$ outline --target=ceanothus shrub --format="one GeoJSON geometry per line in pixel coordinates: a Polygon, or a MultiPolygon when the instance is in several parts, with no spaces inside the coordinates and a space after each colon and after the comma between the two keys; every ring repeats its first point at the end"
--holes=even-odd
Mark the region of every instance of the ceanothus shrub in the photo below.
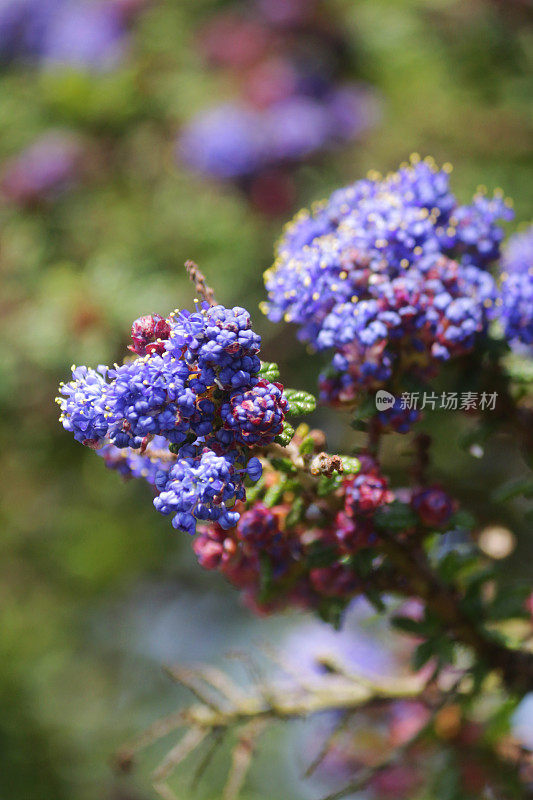
{"type": "MultiPolygon", "coordinates": [[[[72,379],[61,386],[58,400],[63,426],[124,477],[142,477],[153,487],[155,509],[171,518],[173,527],[195,536],[192,547],[202,568],[219,572],[240,591],[248,606],[261,615],[292,606],[309,610],[338,628],[354,598],[365,597],[401,631],[415,638],[413,666],[428,678],[416,697],[424,707],[420,718],[432,720],[440,704],[461,702],[447,695],[450,676],[459,676],[465,701],[460,720],[467,720],[491,672],[498,676],[500,697],[520,698],[533,687],[533,656],[525,634],[508,633],[507,622],[531,618],[530,585],[506,588],[499,572],[477,545],[483,538],[476,520],[431,473],[432,438],[417,426],[441,398],[447,412],[469,415],[474,433],[463,444],[479,457],[487,434],[499,431],[518,440],[528,465],[532,463],[531,346],[533,325],[533,254],[531,230],[512,236],[501,252],[505,233],[499,221],[511,219],[511,205],[500,192],[476,194],[470,204],[460,204],[450,189],[448,168],[438,169],[432,160],[415,158],[392,175],[362,179],[295,217],[278,242],[276,262],[265,276],[268,298],[263,308],[272,321],[295,323],[300,340],[334,357],[319,379],[321,401],[351,415],[350,424],[364,435],[355,451],[339,454],[326,453],[324,433],[300,421],[294,430],[287,419],[311,413],[317,404],[311,394],[282,386],[277,364],[261,360],[261,341],[245,308],[218,306],[196,265],[187,264],[203,301],[194,310],[142,316],[133,323],[130,353],[122,365],[73,368],[72,379]],[[402,433],[410,442],[411,463],[399,485],[394,485],[383,457],[383,435],[391,431],[402,433]],[[405,399],[412,392],[433,398],[418,408],[405,399]],[[387,408],[378,408],[374,397],[379,391],[392,399],[387,408]],[[417,613],[401,611],[414,601],[417,613]],[[394,612],[394,598],[405,604],[394,612]]],[[[326,694],[304,696],[299,706],[284,698],[286,716],[343,707],[330,686],[326,694]]],[[[494,502],[533,494],[533,478],[529,475],[501,488],[494,502]]],[[[231,713],[221,711],[199,725],[214,730],[230,724],[231,713]]],[[[255,713],[253,703],[234,712],[237,718],[255,713]]],[[[454,433],[446,418],[447,447],[454,446],[454,433]]],[[[279,706],[267,706],[256,714],[280,714],[279,706]]],[[[497,786],[488,770],[484,786],[497,786]]],[[[426,732],[426,724],[415,729],[417,740],[426,732]]],[[[388,699],[405,697],[389,689],[388,699]]],[[[373,774],[368,785],[381,784],[373,774]]]]}

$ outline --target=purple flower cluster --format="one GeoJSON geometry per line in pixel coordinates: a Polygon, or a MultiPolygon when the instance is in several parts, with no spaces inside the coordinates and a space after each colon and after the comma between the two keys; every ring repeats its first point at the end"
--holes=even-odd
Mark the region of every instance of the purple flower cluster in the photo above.
{"type": "Polygon", "coordinates": [[[283,386],[278,383],[271,384],[265,380],[261,380],[250,390],[233,392],[229,401],[222,406],[221,413],[226,429],[235,432],[236,439],[240,444],[250,446],[255,445],[259,446],[267,444],[281,432],[288,403],[283,394],[283,386]]]}
{"type": "Polygon", "coordinates": [[[521,343],[525,345],[533,345],[533,225],[528,229],[512,236],[504,250],[501,267],[500,302],[500,317],[506,337],[513,344],[521,343]]]}
{"type": "Polygon", "coordinates": [[[39,138],[4,165],[0,182],[2,194],[14,203],[23,206],[31,206],[54,198],[70,187],[78,175],[82,149],[79,141],[69,133],[57,131],[51,131],[39,138]]]}
{"type": "Polygon", "coordinates": [[[106,436],[109,425],[106,407],[109,385],[106,380],[108,368],[100,365],[97,370],[83,366],[79,367],[72,366],[72,381],[60,385],[60,392],[64,397],[56,398],[61,410],[60,420],[64,428],[72,433],[77,441],[88,446],[96,445],[106,436]]]}
{"type": "Polygon", "coordinates": [[[318,98],[297,94],[281,100],[265,108],[256,108],[244,102],[225,103],[200,112],[185,126],[178,139],[177,156],[195,170],[220,179],[235,179],[249,178],[275,166],[300,161],[314,154],[355,138],[372,124],[376,114],[375,101],[367,87],[351,85],[333,89],[324,97],[318,98]]]}
{"type": "Polygon", "coordinates": [[[115,66],[123,57],[127,40],[127,24],[130,14],[142,5],[136,0],[98,0],[94,2],[87,0],[4,0],[0,7],[0,61],[23,59],[45,64],[66,65],[91,69],[108,69],[115,66]]]}
{"type": "Polygon", "coordinates": [[[332,403],[353,402],[361,390],[373,391],[408,373],[424,380],[435,374],[437,364],[470,351],[478,336],[485,333],[498,291],[487,269],[499,255],[503,232],[497,223],[498,218],[510,219],[511,212],[506,201],[498,194],[491,198],[479,193],[469,205],[460,205],[449,189],[448,168],[439,170],[431,159],[420,160],[414,156],[411,162],[385,178],[375,175],[333,193],[329,200],[308,211],[300,212],[286,229],[279,244],[276,262],[264,275],[269,300],[263,307],[273,321],[287,320],[298,325],[300,338],[319,350],[333,349],[335,353],[330,369],[321,377],[322,399],[332,403]]]}
{"type": "Polygon", "coordinates": [[[82,444],[101,450],[107,464],[125,475],[145,477],[160,492],[153,505],[163,514],[172,514],[174,527],[194,532],[196,519],[218,521],[223,529],[234,526],[240,515],[230,509],[236,501],[245,499],[244,479],[256,481],[261,477],[261,462],[255,457],[250,458],[250,447],[268,445],[281,432],[287,404],[280,384],[272,384],[258,377],[260,338],[252,329],[249,314],[242,308],[204,305],[194,313],[176,311],[165,320],[158,315],[139,318],[132,326],[133,351],[145,353],[114,368],[99,367],[97,371],[85,367],[73,368],[73,379],[60,387],[61,422],[82,444]]]}
{"type": "Polygon", "coordinates": [[[162,436],[155,436],[146,445],[144,450],[133,450],[129,448],[121,449],[112,444],[107,444],[94,451],[103,458],[107,467],[116,471],[125,479],[136,478],[142,478],[150,484],[155,485],[156,475],[167,472],[175,461],[175,457],[168,451],[168,443],[162,436]]]}
{"type": "Polygon", "coordinates": [[[325,27],[320,4],[306,2],[293,9],[295,16],[286,7],[287,17],[271,8],[271,3],[251,4],[251,9],[219,12],[200,30],[198,44],[208,63],[231,73],[232,81],[238,88],[237,98],[199,111],[183,128],[178,138],[176,151],[178,159],[196,171],[223,180],[232,180],[240,186],[260,210],[277,213],[288,206],[294,193],[291,178],[294,166],[303,160],[357,138],[376,123],[379,111],[375,93],[365,84],[344,79],[347,69],[343,34],[333,23],[325,27]]]}

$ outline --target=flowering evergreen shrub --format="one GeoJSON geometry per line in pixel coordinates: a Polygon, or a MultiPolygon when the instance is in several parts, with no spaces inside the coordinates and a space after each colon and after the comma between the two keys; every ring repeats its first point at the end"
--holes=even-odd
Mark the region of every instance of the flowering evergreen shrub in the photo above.
{"type": "MultiPolygon", "coordinates": [[[[356,453],[327,454],[324,433],[300,421],[295,430],[286,419],[314,412],[315,397],[280,384],[277,364],[260,360],[261,341],[245,308],[218,306],[196,265],[187,265],[204,300],[194,310],[144,316],[133,323],[131,353],[122,365],[74,368],[58,399],[63,427],[125,477],[144,477],[155,490],[154,508],[171,518],[174,527],[196,536],[192,545],[200,566],[223,574],[257,613],[271,613],[287,607],[309,608],[338,628],[354,598],[364,596],[399,630],[415,638],[411,663],[424,679],[413,693],[424,703],[410,736],[400,737],[402,752],[427,733],[441,708],[462,702],[456,733],[466,741],[471,732],[469,716],[490,673],[498,675],[499,697],[521,698],[533,685],[533,656],[525,637],[509,633],[501,623],[530,617],[529,586],[507,588],[477,546],[477,520],[431,476],[431,436],[420,430],[412,437],[411,464],[399,486],[386,474],[382,463],[383,433],[391,429],[407,434],[440,397],[447,399],[445,409],[475,417],[474,455],[487,432],[504,426],[518,436],[530,461],[533,412],[527,390],[533,313],[531,231],[513,237],[501,255],[504,233],[498,221],[511,219],[510,203],[500,194],[478,193],[469,205],[460,204],[450,190],[448,170],[416,158],[385,178],[374,175],[337,192],[288,225],[278,245],[276,264],[265,274],[268,297],[264,309],[272,320],[296,323],[300,338],[317,350],[334,350],[333,362],[320,378],[321,400],[351,412],[351,425],[365,435],[356,453]],[[424,398],[420,409],[406,399],[413,391],[424,398]],[[490,271],[500,263],[500,282],[490,271]],[[405,603],[394,611],[393,597],[405,603]]],[[[249,715],[295,716],[317,710],[357,706],[362,697],[341,682],[315,693],[306,685],[302,698],[242,705],[192,718],[192,740],[249,715]]],[[[529,478],[501,488],[500,499],[533,492],[533,481],[529,478]]],[[[368,775],[369,786],[389,785],[380,768],[368,775]]],[[[400,700],[406,694],[382,689],[369,696],[400,700]]],[[[499,754],[508,770],[509,762],[521,776],[516,754],[499,754]]],[[[483,786],[501,786],[488,772],[483,786]]],[[[386,762],[393,785],[395,763],[386,762]]],[[[351,782],[338,798],[360,786],[351,782]]]]}

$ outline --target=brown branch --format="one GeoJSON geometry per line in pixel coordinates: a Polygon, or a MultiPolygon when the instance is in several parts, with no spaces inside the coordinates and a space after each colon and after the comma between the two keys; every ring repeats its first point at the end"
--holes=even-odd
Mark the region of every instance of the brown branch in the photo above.
{"type": "Polygon", "coordinates": [[[214,291],[206,282],[205,277],[195,262],[191,260],[188,260],[184,263],[189,277],[194,285],[196,293],[200,296],[211,306],[216,305],[214,291]]]}
{"type": "MultiPolygon", "coordinates": [[[[233,763],[225,790],[227,798],[236,798],[251,760],[256,740],[270,722],[304,717],[327,710],[355,711],[366,708],[377,700],[386,700],[419,696],[426,688],[425,682],[414,678],[391,681],[384,685],[354,676],[337,674],[318,675],[303,687],[292,682],[266,683],[262,678],[260,687],[255,683],[235,697],[229,706],[219,708],[208,698],[157,723],[134,742],[123,749],[121,760],[131,762],[136,751],[153,743],[177,729],[183,729],[184,733],[153,773],[154,787],[163,800],[177,800],[175,795],[167,782],[174,770],[212,734],[220,736],[223,731],[242,726],[233,755],[233,763]]],[[[203,694],[187,671],[174,670],[174,677],[187,685],[196,695],[203,694]]],[[[202,668],[202,679],[209,685],[208,671],[202,668]]],[[[216,682],[220,685],[220,675],[215,675],[216,682]]]]}

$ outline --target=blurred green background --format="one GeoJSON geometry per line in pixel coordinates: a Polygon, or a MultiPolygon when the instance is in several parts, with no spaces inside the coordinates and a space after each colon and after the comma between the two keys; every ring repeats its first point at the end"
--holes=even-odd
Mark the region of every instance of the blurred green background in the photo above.
{"type": "MultiPolygon", "coordinates": [[[[295,617],[258,621],[240,605],[237,594],[216,577],[202,574],[190,553],[190,543],[152,510],[149,487],[122,483],[93,453],[73,442],[57,422],[56,387],[68,374],[71,363],[108,363],[122,358],[132,320],[142,314],[192,305],[193,293],[181,267],[188,257],[198,261],[221,302],[247,306],[264,338],[264,357],[280,362],[283,379],[312,390],[318,369],[287,327],[274,328],[256,309],[262,297],[262,272],[271,263],[273,244],[285,220],[259,215],[235,187],[202,178],[177,165],[173,154],[176,132],[193,112],[234,92],[231,79],[206,68],[194,40],[194,30],[224,4],[200,0],[154,0],[135,18],[129,54],[115,69],[104,72],[49,70],[15,60],[0,71],[0,160],[6,164],[45,131],[61,128],[76,133],[84,147],[83,179],[52,201],[26,208],[3,196],[0,207],[1,243],[0,452],[1,474],[0,797],[12,800],[131,800],[153,797],[144,769],[124,778],[112,775],[111,754],[127,738],[179,702],[182,695],[161,672],[162,662],[220,658],[223,651],[261,637],[274,636],[295,617]]],[[[518,223],[532,218],[532,27],[526,4],[483,0],[336,0],[327,4],[344,31],[356,56],[357,76],[375,87],[382,103],[381,121],[361,141],[299,168],[295,209],[375,169],[385,172],[416,151],[453,164],[452,185],[463,201],[481,184],[501,188],[514,199],[518,223]]],[[[269,787],[269,767],[286,749],[283,739],[270,742],[246,796],[258,800],[280,800],[292,795],[290,771],[269,787]]],[[[342,422],[321,411],[333,448],[343,435],[342,422]]],[[[198,797],[218,797],[214,782],[201,784],[198,797]]],[[[444,470],[453,475],[458,464],[444,452],[444,470]]],[[[191,797],[187,782],[182,784],[179,797],[191,797]]]]}

